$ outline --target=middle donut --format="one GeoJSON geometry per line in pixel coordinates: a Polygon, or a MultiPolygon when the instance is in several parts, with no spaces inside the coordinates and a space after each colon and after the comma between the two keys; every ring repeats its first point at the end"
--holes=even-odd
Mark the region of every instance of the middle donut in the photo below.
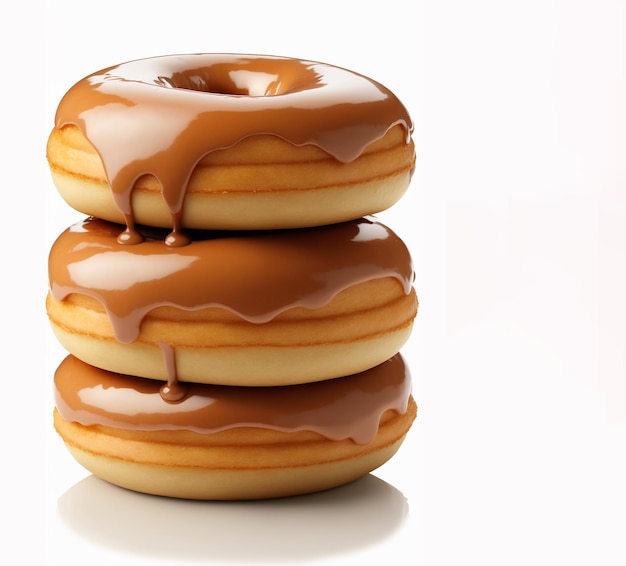
{"type": "Polygon", "coordinates": [[[274,386],[319,381],[361,372],[380,364],[397,353],[409,337],[417,310],[412,261],[406,246],[396,234],[372,217],[322,227],[260,232],[190,232],[191,244],[176,249],[163,244],[164,230],[140,227],[145,242],[131,246],[118,243],[119,225],[91,217],[63,231],[51,249],[49,260],[50,289],[46,309],[56,337],[71,354],[91,365],[114,372],[167,381],[173,388],[176,381],[249,386],[274,386]]]}

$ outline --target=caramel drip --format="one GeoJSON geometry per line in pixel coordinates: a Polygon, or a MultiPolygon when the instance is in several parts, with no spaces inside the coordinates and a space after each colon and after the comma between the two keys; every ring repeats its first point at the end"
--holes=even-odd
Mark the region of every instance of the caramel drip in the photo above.
{"type": "Polygon", "coordinates": [[[172,233],[166,242],[176,247],[188,243],[180,231],[180,220],[187,183],[196,164],[210,152],[231,147],[245,138],[259,134],[275,135],[297,146],[315,145],[344,163],[356,159],[369,144],[381,138],[395,125],[404,125],[409,142],[413,126],[405,107],[387,88],[364,76],[327,64],[280,57],[227,54],[195,54],[159,57],[128,62],[99,71],[81,80],[66,93],[57,110],[55,126],[76,125],[99,153],[117,206],[124,216],[127,226],[119,241],[133,243],[142,240],[135,227],[131,196],[135,181],[144,174],[154,175],[160,183],[163,197],[172,215],[172,233]]]}
{"type": "Polygon", "coordinates": [[[164,401],[174,403],[181,401],[187,394],[187,390],[186,386],[178,381],[175,357],[175,349],[169,344],[160,343],[159,345],[162,352],[168,377],[167,383],[161,386],[160,393],[164,401]]]}
{"type": "Polygon", "coordinates": [[[355,443],[366,444],[376,436],[381,415],[389,409],[401,414],[406,411],[411,385],[410,373],[403,358],[399,354],[377,367],[355,375],[316,383],[268,388],[186,384],[187,396],[176,404],[166,402],[161,398],[159,382],[152,380],[117,374],[93,367],[70,355],[61,364],[55,374],[55,397],[57,408],[65,420],[87,426],[102,425],[131,430],[189,430],[201,433],[211,433],[239,427],[253,427],[289,432],[306,430],[316,432],[332,440],[352,439],[355,443]]]}
{"type": "Polygon", "coordinates": [[[395,277],[409,294],[413,280],[412,260],[405,244],[387,227],[371,218],[314,228],[274,231],[242,232],[189,232],[192,240],[188,247],[174,248],[162,245],[162,235],[159,230],[143,228],[146,241],[137,247],[118,244],[119,225],[90,217],[64,231],[52,246],[49,258],[50,291],[55,299],[61,300],[73,293],[88,295],[100,301],[109,315],[117,340],[124,344],[137,339],[143,318],[155,307],[170,305],[187,311],[220,306],[255,324],[267,322],[283,311],[296,307],[321,308],[341,291],[355,284],[382,277],[395,277]]]}

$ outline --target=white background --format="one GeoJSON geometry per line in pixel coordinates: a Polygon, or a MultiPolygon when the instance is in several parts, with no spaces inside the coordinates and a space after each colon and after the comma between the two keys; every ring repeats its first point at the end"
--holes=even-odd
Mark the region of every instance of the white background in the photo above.
{"type": "Polygon", "coordinates": [[[384,564],[398,556],[406,564],[564,564],[625,565],[626,548],[626,4],[617,0],[435,1],[223,1],[86,2],[59,0],[20,7],[2,15],[3,59],[3,239],[2,302],[5,325],[2,419],[2,549],[14,564],[217,564],[258,563],[363,564],[367,559],[384,564]],[[326,494],[273,502],[224,504],[179,502],[133,494],[96,481],[71,459],[51,426],[51,374],[64,355],[50,335],[44,309],[47,252],[57,234],[81,216],[62,203],[48,177],[44,146],[59,99],[74,82],[98,69],[137,57],[203,51],[277,54],[329,62],[366,74],[388,86],[402,99],[414,118],[418,163],[413,183],[402,202],[379,216],[408,243],[415,261],[420,309],[413,336],[403,351],[411,364],[419,416],[397,456],[362,482],[326,494]]]}

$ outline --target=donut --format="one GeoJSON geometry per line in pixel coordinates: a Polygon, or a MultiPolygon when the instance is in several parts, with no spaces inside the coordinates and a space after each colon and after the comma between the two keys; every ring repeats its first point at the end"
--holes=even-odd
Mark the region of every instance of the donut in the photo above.
{"type": "Polygon", "coordinates": [[[167,229],[139,227],[144,242],[131,246],[118,242],[119,225],[91,216],[65,230],[55,241],[49,255],[49,290],[46,305],[53,332],[68,352],[85,362],[105,370],[163,381],[173,392],[178,381],[241,386],[278,386],[324,380],[358,373],[379,364],[396,354],[410,335],[417,310],[412,259],[402,239],[373,216],[328,226],[272,231],[189,231],[190,243],[182,247],[165,246],[162,240],[167,229]]]}
{"type": "Polygon", "coordinates": [[[195,384],[188,387],[185,398],[175,403],[165,401],[155,380],[117,374],[96,368],[69,355],[57,369],[54,380],[55,392],[54,426],[75,459],[96,476],[118,486],[141,492],[178,498],[224,500],[273,498],[325,490],[356,480],[382,465],[398,450],[416,415],[416,404],[412,397],[409,371],[401,355],[396,355],[380,365],[358,374],[321,382],[272,388],[240,387],[195,384]]]}
{"type": "Polygon", "coordinates": [[[120,487],[159,496],[212,500],[262,499],[316,492],[351,482],[378,468],[397,452],[417,415],[409,371],[400,351],[411,334],[418,307],[411,255],[400,238],[373,215],[395,204],[408,188],[416,164],[412,122],[404,106],[388,88],[358,73],[318,62],[275,56],[226,54],[189,54],[141,59],[103,69],[77,82],[60,101],[45,152],[55,187],[69,206],[87,216],[62,232],[49,250],[46,310],[54,335],[68,353],[54,375],[54,427],[75,459],[94,475],[120,487]]]}
{"type": "Polygon", "coordinates": [[[183,229],[244,230],[298,228],[343,222],[383,211],[398,201],[407,189],[415,166],[415,150],[411,135],[414,127],[404,106],[388,88],[364,76],[329,64],[283,57],[234,54],[191,54],[155,57],[128,62],[96,72],[76,83],[61,100],[47,146],[47,157],[55,186],[66,202],[80,212],[126,226],[119,237],[130,244],[141,240],[135,225],[142,224],[170,229],[166,242],[177,247],[187,242],[183,229]]]}

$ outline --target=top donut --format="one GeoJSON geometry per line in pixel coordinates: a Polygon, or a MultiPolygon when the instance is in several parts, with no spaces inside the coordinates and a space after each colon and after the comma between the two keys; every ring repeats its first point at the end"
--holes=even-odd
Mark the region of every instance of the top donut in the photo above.
{"type": "Polygon", "coordinates": [[[93,73],[75,84],[61,100],[47,147],[47,156],[55,185],[68,204],[82,213],[127,225],[120,238],[131,243],[136,238],[135,223],[171,229],[168,244],[185,244],[184,229],[276,229],[314,226],[345,221],[382,211],[395,203],[407,190],[415,163],[411,120],[405,107],[389,89],[365,76],[327,64],[284,57],[235,54],[194,54],[164,56],[128,62],[93,73]]]}

